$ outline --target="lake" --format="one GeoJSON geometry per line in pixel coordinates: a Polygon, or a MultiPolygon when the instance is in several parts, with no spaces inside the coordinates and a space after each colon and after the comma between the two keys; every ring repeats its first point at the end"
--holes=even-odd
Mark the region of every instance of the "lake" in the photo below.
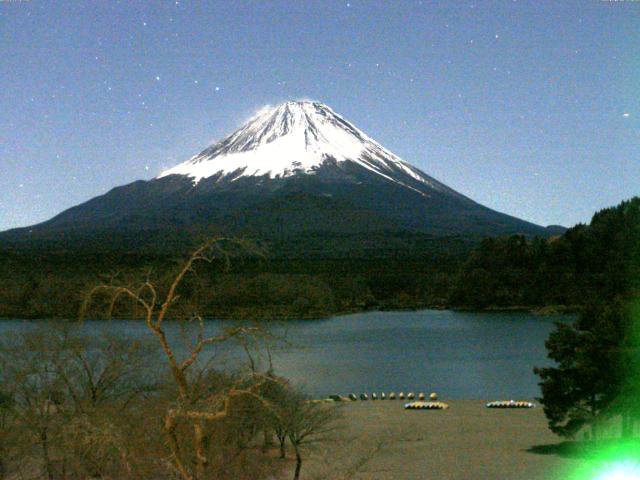
{"type": "MultiPolygon", "coordinates": [[[[549,365],[544,344],[556,320],[569,321],[571,317],[536,316],[528,313],[478,313],[432,310],[395,312],[370,312],[341,316],[323,320],[288,321],[270,325],[275,334],[285,334],[290,347],[273,350],[273,362],[276,372],[288,378],[314,396],[368,392],[438,392],[442,399],[531,399],[539,395],[538,381],[532,370],[534,366],[549,365]]],[[[87,332],[108,332],[131,338],[142,338],[150,335],[142,321],[86,321],[83,327],[87,332]]],[[[36,328],[39,322],[14,320],[0,321],[0,334],[36,328]]],[[[240,351],[237,346],[227,346],[218,351],[215,358],[234,365],[240,351]]],[[[182,328],[176,323],[166,323],[175,344],[181,345],[182,328]]],[[[234,323],[209,320],[206,324],[207,333],[214,333],[234,323]]]]}

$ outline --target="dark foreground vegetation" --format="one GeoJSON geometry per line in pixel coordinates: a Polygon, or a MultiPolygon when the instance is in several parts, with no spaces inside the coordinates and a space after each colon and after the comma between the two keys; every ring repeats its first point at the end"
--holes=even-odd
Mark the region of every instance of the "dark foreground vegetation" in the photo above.
{"type": "MultiPolygon", "coordinates": [[[[461,254],[469,250],[468,241],[447,239],[419,245],[426,250],[413,250],[409,256],[399,250],[379,250],[371,257],[354,251],[352,256],[328,256],[325,244],[317,255],[289,256],[282,245],[266,245],[251,253],[238,251],[229,265],[219,260],[201,267],[197,278],[188,278],[182,286],[181,297],[197,303],[202,314],[209,317],[226,318],[317,318],[339,313],[384,308],[413,308],[445,304],[451,275],[456,270],[461,254]]],[[[0,255],[0,318],[75,318],[86,293],[86,287],[104,279],[106,275],[117,274],[119,279],[136,280],[150,276],[160,284],[171,278],[185,256],[178,250],[172,252],[87,249],[68,250],[63,246],[29,246],[6,248],[0,255]]],[[[315,239],[300,239],[314,250],[313,245],[331,243],[315,239]]]]}
{"type": "Polygon", "coordinates": [[[194,275],[197,265],[225,256],[217,240],[203,245],[183,264],[166,288],[148,280],[127,285],[113,279],[92,288],[84,299],[81,318],[101,311],[110,318],[114,312],[137,309],[148,331],[148,342],[134,342],[126,338],[83,336],[77,331],[78,323],[60,322],[17,336],[7,336],[0,345],[0,478],[76,479],[81,478],[236,479],[272,478],[293,463],[293,479],[299,479],[309,442],[320,443],[335,427],[337,412],[334,406],[311,401],[272,370],[269,351],[278,340],[258,326],[238,326],[207,336],[202,319],[195,314],[184,320],[183,338],[169,338],[163,324],[179,301],[178,289],[185,279],[194,275]],[[233,341],[246,353],[246,366],[232,372],[209,350],[233,341]],[[267,353],[264,369],[259,361],[267,353]]]}
{"type": "MultiPolygon", "coordinates": [[[[523,309],[553,312],[577,309],[595,295],[610,298],[624,289],[632,274],[628,273],[628,258],[622,254],[636,240],[637,218],[627,212],[637,211],[640,199],[635,198],[618,206],[597,212],[589,225],[577,225],[561,235],[547,239],[516,236],[478,240],[456,238],[436,239],[418,239],[408,234],[402,238],[372,238],[358,248],[353,239],[333,239],[311,238],[299,239],[291,250],[284,244],[270,244],[261,248],[261,254],[240,253],[228,267],[222,262],[215,262],[200,269],[198,278],[187,278],[180,292],[184,300],[195,302],[204,316],[223,318],[314,318],[349,312],[377,309],[433,308],[463,308],[476,310],[523,309]],[[345,252],[341,243],[353,246],[345,252]]],[[[150,275],[157,283],[167,282],[179,266],[183,255],[159,250],[134,250],[123,245],[115,250],[98,245],[70,250],[61,244],[0,247],[0,316],[7,318],[75,318],[88,286],[101,281],[105,274],[117,274],[119,279],[139,279],[150,275]]]]}
{"type": "Polygon", "coordinates": [[[223,479],[251,479],[270,478],[292,468],[297,461],[299,473],[307,454],[307,442],[324,440],[335,425],[338,411],[330,405],[312,402],[273,373],[240,369],[232,373],[216,369],[214,365],[195,365],[184,374],[188,391],[182,391],[153,342],[129,342],[125,339],[105,336],[98,338],[81,335],[68,325],[57,324],[4,341],[0,353],[0,478],[61,479],[97,478],[126,479],[142,478],[223,479]]]}
{"type": "Polygon", "coordinates": [[[575,265],[582,269],[582,276],[573,279],[576,295],[582,295],[582,307],[575,323],[559,323],[546,344],[550,356],[556,366],[535,369],[541,379],[542,401],[551,431],[571,439],[579,433],[586,438],[600,439],[613,419],[620,419],[619,434],[627,438],[635,436],[640,425],[640,199],[636,198],[617,207],[596,214],[589,227],[577,227],[566,233],[563,241],[574,247],[574,256],[583,260],[575,265]]]}

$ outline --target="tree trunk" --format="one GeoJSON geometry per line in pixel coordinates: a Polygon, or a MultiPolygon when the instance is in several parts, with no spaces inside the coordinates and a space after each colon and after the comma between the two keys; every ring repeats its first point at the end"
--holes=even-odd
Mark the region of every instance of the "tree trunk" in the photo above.
{"type": "Polygon", "coordinates": [[[267,428],[263,429],[263,434],[264,440],[262,449],[263,453],[267,451],[273,444],[273,440],[271,432],[267,429],[265,429],[267,428]]]}
{"type": "Polygon", "coordinates": [[[296,445],[295,447],[296,457],[296,465],[293,480],[299,480],[302,462],[302,458],[298,449],[296,445]]]}
{"type": "Polygon", "coordinates": [[[183,480],[193,480],[193,477],[183,462],[181,456],[179,445],[175,431],[176,427],[175,420],[170,412],[166,414],[165,419],[164,428],[169,447],[171,451],[174,461],[183,480]]]}
{"type": "Polygon", "coordinates": [[[204,479],[205,475],[205,469],[207,464],[207,460],[204,443],[204,430],[202,425],[200,422],[196,421],[194,425],[194,435],[196,454],[196,478],[200,480],[204,479]]]}
{"type": "Polygon", "coordinates": [[[47,428],[44,428],[41,432],[40,438],[44,464],[46,476],[47,480],[54,480],[54,474],[53,474],[51,462],[49,454],[48,435],[47,428]]]}
{"type": "Polygon", "coordinates": [[[281,438],[279,441],[280,451],[280,458],[283,459],[286,457],[286,452],[285,448],[286,436],[285,438],[281,438]]]}

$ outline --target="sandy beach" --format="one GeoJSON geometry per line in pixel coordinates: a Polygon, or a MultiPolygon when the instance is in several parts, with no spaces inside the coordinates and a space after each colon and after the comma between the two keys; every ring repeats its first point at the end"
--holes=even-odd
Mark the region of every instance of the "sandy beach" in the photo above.
{"type": "Polygon", "coordinates": [[[465,480],[474,479],[535,480],[562,478],[562,472],[575,466],[578,460],[551,454],[535,453],[545,449],[540,446],[557,444],[563,441],[548,430],[542,409],[486,409],[484,401],[472,400],[447,401],[451,408],[441,411],[403,410],[404,401],[369,401],[345,402],[343,406],[344,422],[335,440],[324,445],[329,451],[321,453],[319,447],[302,471],[302,479],[336,479],[349,478],[382,480],[415,479],[465,480]]]}

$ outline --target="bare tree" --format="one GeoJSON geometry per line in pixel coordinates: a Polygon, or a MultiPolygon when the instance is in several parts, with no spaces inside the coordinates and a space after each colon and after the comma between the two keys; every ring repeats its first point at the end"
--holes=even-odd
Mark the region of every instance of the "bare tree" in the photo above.
{"type": "Polygon", "coordinates": [[[55,373],[55,366],[61,353],[56,342],[43,332],[24,333],[10,343],[4,343],[0,351],[2,358],[2,384],[11,385],[12,411],[21,439],[19,449],[24,463],[35,462],[43,472],[45,478],[52,480],[55,476],[55,463],[54,446],[60,441],[63,422],[62,418],[65,406],[63,399],[63,384],[55,373]],[[37,449],[31,449],[32,444],[37,449]]]}
{"type": "MultiPolygon", "coordinates": [[[[135,287],[117,285],[112,282],[94,287],[87,296],[81,312],[81,319],[86,315],[94,298],[103,295],[107,298],[107,315],[111,317],[119,301],[126,298],[134,306],[142,309],[144,321],[147,327],[159,341],[177,390],[176,404],[165,412],[163,426],[173,465],[184,480],[203,480],[209,461],[207,453],[206,425],[226,419],[235,405],[249,398],[266,408],[270,408],[270,404],[259,393],[264,381],[272,381],[265,377],[247,386],[231,388],[223,392],[216,392],[203,399],[193,375],[189,375],[201,354],[206,347],[254,334],[258,328],[241,326],[226,329],[218,335],[206,336],[203,318],[195,314],[188,319],[197,329],[186,355],[180,357],[168,338],[165,323],[171,308],[179,299],[178,289],[187,275],[194,272],[194,266],[199,262],[209,263],[220,259],[228,265],[230,257],[221,245],[229,240],[222,238],[213,238],[194,251],[175,276],[164,294],[148,279],[135,287]],[[190,449],[182,448],[178,435],[179,428],[186,426],[191,429],[190,449]]],[[[254,377],[261,377],[254,372],[254,377]]]]}
{"type": "Polygon", "coordinates": [[[148,395],[158,389],[160,380],[150,364],[149,359],[156,353],[154,348],[147,343],[137,340],[133,341],[106,334],[97,338],[86,335],[73,334],[66,337],[62,355],[57,357],[56,370],[64,385],[75,410],[80,413],[85,413],[107,404],[115,408],[124,409],[137,397],[148,395]]]}
{"type": "Polygon", "coordinates": [[[328,440],[328,434],[334,431],[336,427],[336,421],[339,417],[338,408],[334,405],[330,405],[310,400],[299,393],[292,391],[286,404],[286,418],[284,427],[288,438],[295,452],[296,463],[293,480],[299,480],[305,449],[312,444],[328,440]]]}
{"type": "Polygon", "coordinates": [[[142,401],[152,398],[157,401],[163,379],[152,368],[153,362],[149,361],[157,351],[148,343],[107,335],[96,337],[70,335],[64,346],[63,355],[59,357],[56,372],[64,384],[68,412],[63,431],[64,448],[70,462],[75,463],[66,468],[97,478],[101,477],[107,472],[115,472],[120,476],[124,473],[134,475],[134,452],[141,446],[131,441],[135,435],[130,426],[130,421],[139,415],[142,401]]]}
{"type": "Polygon", "coordinates": [[[292,390],[286,379],[275,377],[270,371],[269,375],[275,380],[265,384],[261,390],[260,394],[270,402],[271,407],[267,412],[267,428],[265,431],[265,436],[270,436],[272,431],[278,440],[279,456],[283,460],[286,456],[286,441],[288,437],[288,430],[289,426],[288,415],[291,403],[292,390]]]}
{"type": "Polygon", "coordinates": [[[6,337],[0,345],[0,384],[6,387],[2,397],[5,401],[0,408],[0,454],[5,432],[11,436],[11,446],[16,455],[13,467],[21,465],[32,473],[39,472],[46,478],[56,478],[66,475],[81,477],[103,477],[106,472],[120,473],[120,465],[130,471],[130,428],[126,421],[135,417],[133,401],[151,392],[157,387],[145,364],[146,352],[139,344],[116,338],[94,338],[77,334],[70,324],[47,324],[34,331],[6,337]]]}

